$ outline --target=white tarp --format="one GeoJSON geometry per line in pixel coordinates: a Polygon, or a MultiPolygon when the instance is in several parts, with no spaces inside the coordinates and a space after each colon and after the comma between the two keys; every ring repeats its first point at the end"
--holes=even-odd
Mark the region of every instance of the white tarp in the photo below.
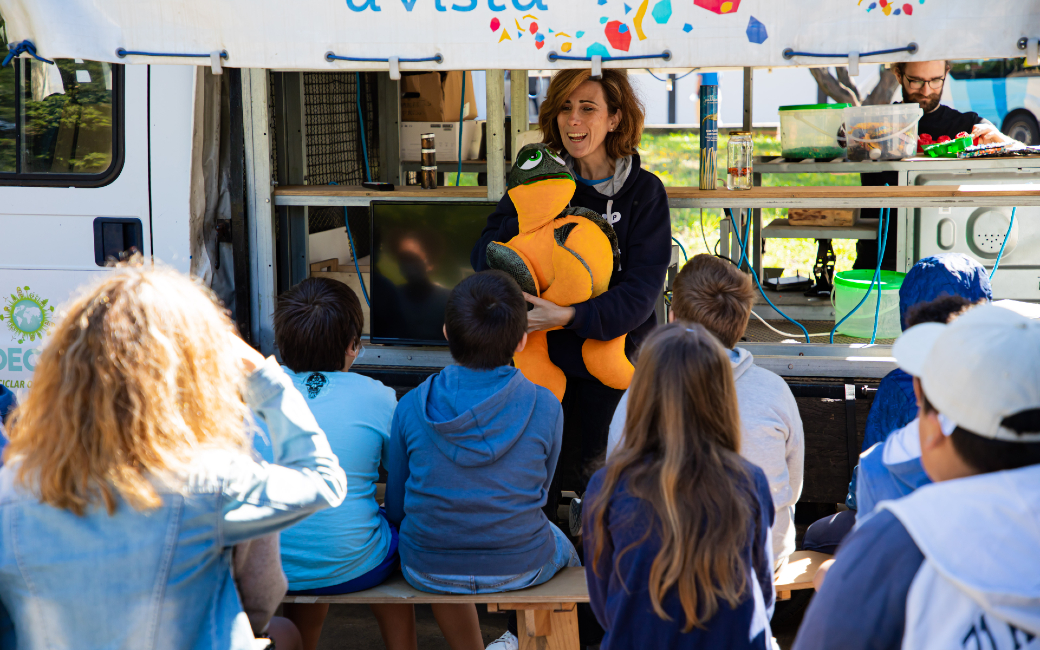
{"type": "Polygon", "coordinates": [[[613,67],[766,67],[843,64],[843,59],[783,58],[784,49],[822,53],[871,52],[918,44],[917,54],[898,53],[863,59],[862,63],[914,60],[1020,57],[1027,54],[1016,46],[1020,38],[1035,39],[1040,35],[1040,0],[368,0],[0,0],[0,12],[6,21],[9,41],[31,40],[44,58],[72,57],[113,62],[210,64],[210,59],[117,57],[116,50],[193,54],[227,51],[226,66],[310,70],[349,69],[387,69],[387,63],[328,62],[325,53],[364,58],[423,58],[441,54],[443,63],[401,63],[401,69],[544,69],[589,66],[583,62],[548,62],[549,51],[574,56],[632,56],[672,52],[671,62],[652,59],[608,63],[613,67]]]}

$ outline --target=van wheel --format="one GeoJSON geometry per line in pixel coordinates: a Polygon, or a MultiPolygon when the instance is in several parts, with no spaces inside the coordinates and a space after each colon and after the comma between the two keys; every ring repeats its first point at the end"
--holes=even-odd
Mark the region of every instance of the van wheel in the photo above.
{"type": "Polygon", "coordinates": [[[1027,145],[1034,146],[1040,144],[1040,127],[1035,117],[1026,111],[1016,111],[1010,115],[1005,119],[1002,131],[1007,135],[1012,138],[1027,145]]]}

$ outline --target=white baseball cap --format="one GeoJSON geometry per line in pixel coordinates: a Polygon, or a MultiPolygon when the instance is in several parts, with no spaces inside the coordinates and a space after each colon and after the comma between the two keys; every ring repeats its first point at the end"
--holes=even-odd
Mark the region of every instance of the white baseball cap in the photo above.
{"type": "Polygon", "coordinates": [[[972,309],[949,324],[923,323],[906,330],[893,346],[893,353],[900,368],[919,379],[927,399],[948,421],[982,437],[1015,442],[1040,442],[1040,432],[1018,432],[1003,425],[1004,418],[1032,409],[1040,409],[1040,323],[998,306],[984,305],[972,309]]]}

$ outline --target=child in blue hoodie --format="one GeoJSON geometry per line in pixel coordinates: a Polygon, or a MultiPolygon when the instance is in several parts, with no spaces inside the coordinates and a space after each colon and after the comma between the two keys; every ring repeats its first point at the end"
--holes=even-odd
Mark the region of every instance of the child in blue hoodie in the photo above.
{"type": "MultiPolygon", "coordinates": [[[[572,543],[543,513],[561,447],[563,419],[560,403],[548,390],[533,384],[508,363],[526,345],[527,307],[519,286],[502,271],[485,271],[466,278],[453,289],[446,306],[444,331],[455,363],[434,375],[400,401],[392,421],[385,506],[390,523],[400,526],[399,550],[404,578],[416,589],[434,593],[459,594],[492,593],[520,589],[544,583],[563,567],[581,565],[572,543]]],[[[484,648],[474,605],[438,605],[433,611],[453,650],[484,648]]]]}

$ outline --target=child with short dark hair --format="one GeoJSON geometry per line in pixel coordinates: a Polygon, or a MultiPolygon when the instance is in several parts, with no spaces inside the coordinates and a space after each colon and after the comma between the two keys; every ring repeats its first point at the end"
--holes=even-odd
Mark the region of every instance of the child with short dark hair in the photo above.
{"type": "Polygon", "coordinates": [[[1040,552],[1040,381],[1040,324],[1001,307],[983,304],[948,324],[924,323],[908,329],[893,345],[893,357],[912,378],[919,405],[919,438],[922,466],[933,482],[900,499],[887,501],[840,546],[834,564],[805,615],[794,649],[983,648],[1001,650],[1035,647],[1040,631],[1040,552]]]}
{"type": "MultiPolygon", "coordinates": [[[[857,526],[862,525],[871,515],[877,505],[883,501],[900,498],[931,482],[921,464],[921,450],[918,435],[918,420],[916,416],[909,424],[893,432],[882,442],[876,444],[861,454],[856,484],[857,526]]],[[[950,323],[973,306],[965,297],[946,295],[932,301],[919,304],[909,310],[906,317],[907,328],[923,323],[950,323]]]]}
{"type": "Polygon", "coordinates": [[[742,437],[736,388],[726,349],[700,324],[676,322],[656,329],[643,344],[630,388],[624,438],[604,466],[590,480],[583,517],[586,576],[592,608],[606,632],[603,648],[740,649],[765,650],[771,646],[770,618],[774,600],[772,548],[769,539],[775,511],[769,483],[763,471],[740,455],[742,437]]]}
{"type": "MultiPolygon", "coordinates": [[[[362,353],[361,338],[364,322],[359,299],[350,286],[329,278],[309,278],[280,295],[274,314],[275,338],[285,369],[317,420],[348,478],[348,493],[342,504],[281,533],[281,557],[291,593],[317,595],[352,593],[378,585],[391,575],[398,561],[396,529],[388,522],[375,497],[380,464],[387,466],[390,426],[396,404],[396,391],[375,380],[348,370],[362,353]]],[[[415,648],[416,642],[412,605],[372,605],[387,649],[415,648]]],[[[285,604],[283,613],[299,627],[305,650],[316,649],[328,604],[285,604]]],[[[257,439],[255,447],[266,458],[273,452],[265,441],[257,439]]]]}
{"type": "MultiPolygon", "coordinates": [[[[530,382],[508,362],[526,344],[527,305],[517,283],[502,271],[485,271],[466,278],[452,290],[446,307],[444,332],[456,365],[448,366],[402,398],[393,418],[386,502],[389,521],[400,524],[400,546],[403,575],[412,586],[426,592],[456,594],[493,593],[531,587],[549,580],[561,567],[581,565],[575,550],[564,534],[542,513],[562,444],[562,408],[551,392],[530,382]]],[[[453,650],[484,649],[474,605],[437,605],[433,611],[453,650]]]]}
{"type": "MultiPolygon", "coordinates": [[[[737,346],[746,331],[755,297],[751,277],[730,262],[705,253],[693,257],[679,272],[673,282],[672,310],[676,321],[700,324],[717,337],[727,349],[737,393],[741,430],[740,455],[764,470],[770,484],[776,513],[772,534],[773,554],[778,568],[795,549],[794,509],[802,491],[805,441],[799,410],[791,390],[781,377],[755,364],[751,352],[737,346]]],[[[627,396],[622,398],[610,427],[608,454],[619,444],[626,416],[627,396]]]]}

